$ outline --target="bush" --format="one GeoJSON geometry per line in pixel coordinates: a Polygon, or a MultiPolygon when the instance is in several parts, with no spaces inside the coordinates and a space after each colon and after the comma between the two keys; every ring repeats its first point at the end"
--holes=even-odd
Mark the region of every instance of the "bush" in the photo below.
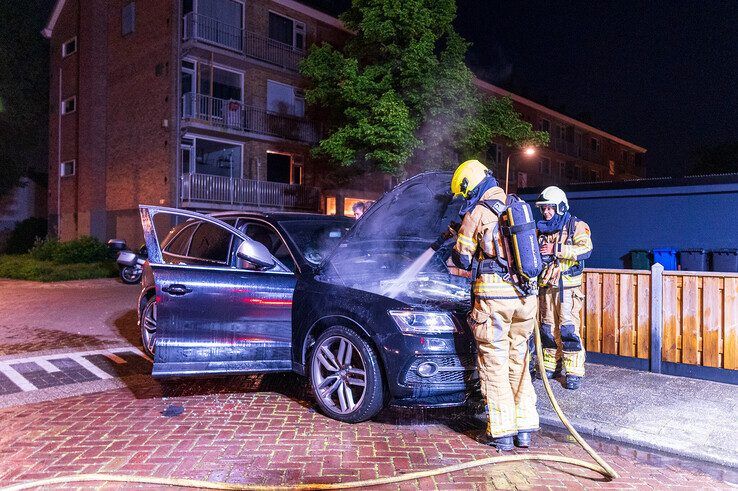
{"type": "Polygon", "coordinates": [[[0,277],[6,278],[47,282],[112,277],[117,276],[118,270],[114,261],[108,261],[80,264],[60,264],[50,261],[37,260],[29,254],[24,255],[14,255],[0,256],[0,277]]]}
{"type": "Polygon", "coordinates": [[[26,253],[34,246],[36,241],[47,236],[47,219],[31,217],[18,223],[10,235],[6,244],[6,252],[10,254],[22,254],[26,253]]]}
{"type": "Polygon", "coordinates": [[[78,239],[66,242],[58,243],[55,250],[52,255],[52,260],[61,264],[86,263],[92,263],[102,261],[107,258],[107,247],[96,238],[88,236],[83,236],[78,239]]]}
{"type": "Polygon", "coordinates": [[[58,250],[60,244],[57,239],[48,237],[44,239],[37,238],[30,252],[32,258],[42,261],[52,261],[58,250]]]}
{"type": "Polygon", "coordinates": [[[94,237],[84,236],[78,239],[66,242],[60,242],[53,238],[48,238],[44,240],[37,240],[29,254],[35,259],[42,261],[52,261],[62,264],[85,263],[92,263],[102,261],[108,258],[107,254],[108,250],[107,246],[94,237]]]}

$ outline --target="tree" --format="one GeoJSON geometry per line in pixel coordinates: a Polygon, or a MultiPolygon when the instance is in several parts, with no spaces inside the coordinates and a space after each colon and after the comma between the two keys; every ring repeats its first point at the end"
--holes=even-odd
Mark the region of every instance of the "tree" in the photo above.
{"type": "Polygon", "coordinates": [[[0,32],[0,66],[5,67],[0,72],[0,196],[4,195],[16,185],[21,177],[35,171],[45,171],[48,158],[47,148],[48,122],[48,44],[42,37],[40,31],[44,25],[53,4],[53,0],[30,0],[25,2],[0,2],[0,18],[3,28],[0,32]]]}
{"type": "Polygon", "coordinates": [[[455,0],[353,0],[352,5],[340,18],[356,34],[340,49],[326,43],[313,47],[301,65],[301,72],[312,83],[305,96],[312,110],[323,119],[327,134],[313,151],[313,155],[326,159],[337,170],[350,168],[352,172],[379,171],[398,174],[408,167],[414,170],[449,168],[462,158],[474,156],[485,150],[494,138],[503,137],[512,145],[545,144],[549,134],[535,131],[514,112],[511,100],[503,98],[485,98],[474,86],[472,73],[463,62],[469,44],[454,31],[452,24],[456,11],[455,0]]]}

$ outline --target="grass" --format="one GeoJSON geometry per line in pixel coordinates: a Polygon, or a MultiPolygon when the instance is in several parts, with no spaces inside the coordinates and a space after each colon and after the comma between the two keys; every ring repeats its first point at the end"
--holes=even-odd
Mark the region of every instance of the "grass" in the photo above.
{"type": "Polygon", "coordinates": [[[35,259],[29,253],[20,255],[0,255],[0,278],[49,282],[114,277],[118,274],[117,264],[112,260],[87,263],[60,264],[53,261],[35,259]]]}

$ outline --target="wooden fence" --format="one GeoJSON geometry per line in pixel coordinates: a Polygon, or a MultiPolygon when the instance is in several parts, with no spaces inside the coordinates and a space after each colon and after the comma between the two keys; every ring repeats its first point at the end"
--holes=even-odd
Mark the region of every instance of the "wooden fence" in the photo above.
{"type": "Polygon", "coordinates": [[[582,311],[582,335],[587,351],[650,360],[652,347],[662,346],[660,361],[734,370],[738,370],[738,273],[663,271],[659,265],[650,271],[630,270],[586,269],[584,275],[585,306],[582,311]]]}

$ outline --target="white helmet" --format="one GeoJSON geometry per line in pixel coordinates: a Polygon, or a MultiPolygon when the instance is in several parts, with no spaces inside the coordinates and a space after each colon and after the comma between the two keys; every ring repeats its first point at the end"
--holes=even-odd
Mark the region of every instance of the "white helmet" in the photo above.
{"type": "Polygon", "coordinates": [[[558,215],[562,215],[568,211],[569,207],[567,197],[563,190],[555,186],[550,186],[545,188],[536,200],[536,206],[540,207],[544,205],[549,205],[554,206],[558,215]]]}

